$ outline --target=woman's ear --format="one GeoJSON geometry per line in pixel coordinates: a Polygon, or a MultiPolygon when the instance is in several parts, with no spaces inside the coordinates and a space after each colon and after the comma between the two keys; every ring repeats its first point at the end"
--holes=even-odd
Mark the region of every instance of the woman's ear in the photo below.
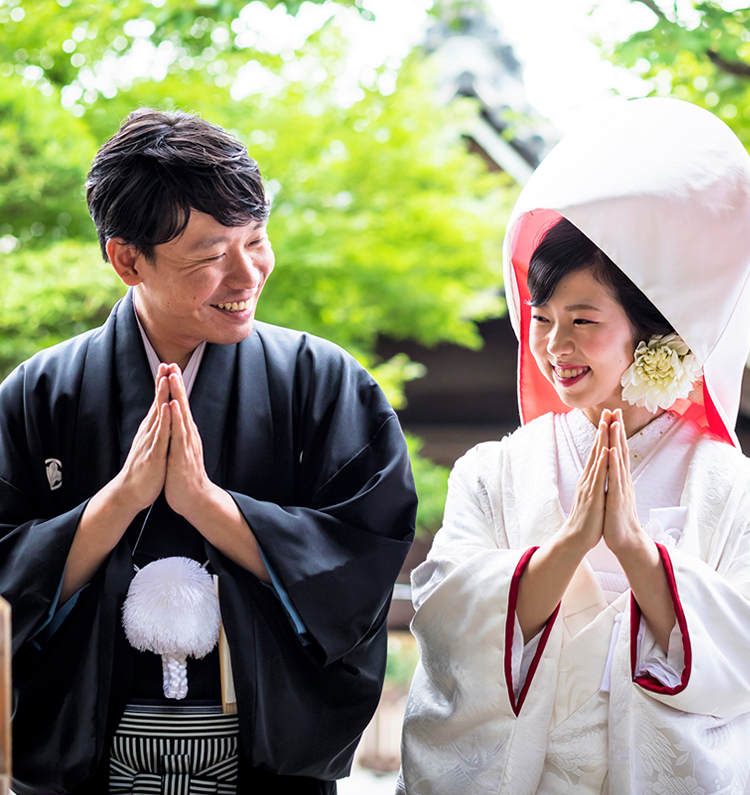
{"type": "Polygon", "coordinates": [[[141,269],[145,264],[144,257],[137,252],[133,246],[119,239],[109,238],[106,244],[106,249],[109,260],[120,279],[128,286],[132,287],[142,282],[141,269]]]}

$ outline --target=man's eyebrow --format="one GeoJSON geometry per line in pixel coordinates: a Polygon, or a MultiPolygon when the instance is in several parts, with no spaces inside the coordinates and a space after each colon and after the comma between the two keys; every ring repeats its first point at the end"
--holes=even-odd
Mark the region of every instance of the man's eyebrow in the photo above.
{"type": "MultiPolygon", "coordinates": [[[[207,236],[198,240],[188,248],[188,253],[209,249],[216,245],[226,242],[228,238],[224,235],[219,235],[215,236],[207,236]]],[[[262,228],[263,224],[259,221],[251,231],[256,232],[262,228]]]]}
{"type": "Polygon", "coordinates": [[[581,304],[570,305],[563,308],[568,312],[580,310],[591,310],[599,312],[602,311],[599,307],[589,304],[583,303],[579,303],[581,304]]]}
{"type": "Polygon", "coordinates": [[[224,242],[227,240],[227,236],[214,236],[212,237],[205,237],[200,239],[189,247],[188,251],[191,252],[208,249],[214,246],[224,242]]]}

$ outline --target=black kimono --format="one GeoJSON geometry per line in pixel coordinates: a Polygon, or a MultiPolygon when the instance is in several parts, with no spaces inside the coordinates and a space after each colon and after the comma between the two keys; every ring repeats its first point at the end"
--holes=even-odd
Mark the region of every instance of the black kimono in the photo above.
{"type": "MultiPolygon", "coordinates": [[[[252,335],[238,345],[207,345],[191,398],[191,410],[202,437],[207,475],[232,494],[307,631],[301,638],[275,592],[201,539],[206,556],[220,581],[221,611],[232,654],[242,751],[250,769],[329,780],[347,775],[356,743],[377,706],[385,669],[386,619],[392,587],[413,536],[416,504],[408,456],[397,419],[378,386],[358,364],[336,346],[305,334],[256,322],[252,335]]],[[[104,326],[40,353],[16,369],[0,387],[0,591],[13,607],[14,694],[14,788],[17,793],[105,792],[109,743],[132,690],[135,654],[122,632],[121,607],[133,573],[132,547],[145,515],[139,515],[80,596],[60,627],[42,644],[35,636],[54,611],[69,549],[86,502],[121,469],[138,427],[153,399],[153,383],[129,294],[115,308],[104,326]]]]}

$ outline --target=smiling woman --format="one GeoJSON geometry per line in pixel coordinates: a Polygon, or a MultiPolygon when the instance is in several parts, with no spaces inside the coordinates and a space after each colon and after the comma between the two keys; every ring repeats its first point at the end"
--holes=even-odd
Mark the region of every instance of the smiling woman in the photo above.
{"type": "Polygon", "coordinates": [[[535,250],[529,265],[528,282],[532,310],[530,330],[530,348],[539,369],[555,388],[562,401],[568,406],[582,409],[592,423],[597,424],[603,408],[621,409],[626,427],[632,435],[655,418],[652,412],[628,403],[622,396],[621,380],[623,372],[633,361],[635,347],[641,341],[647,342],[653,336],[673,333],[674,329],[659,311],[636,286],[608,257],[567,219],[562,218],[551,227],[535,250]]]}
{"type": "Polygon", "coordinates": [[[626,104],[598,123],[566,138],[541,165],[520,195],[506,233],[505,284],[511,318],[520,342],[518,393],[524,426],[503,441],[480,444],[458,462],[451,476],[443,524],[426,562],[413,572],[414,622],[421,655],[406,711],[399,792],[438,795],[664,792],[747,790],[750,775],[741,751],[750,739],[750,464],[737,449],[733,428],[750,335],[750,158],[728,127],[704,110],[672,100],[650,99],[626,104]],[[707,739],[721,727],[722,744],[707,739]]]}

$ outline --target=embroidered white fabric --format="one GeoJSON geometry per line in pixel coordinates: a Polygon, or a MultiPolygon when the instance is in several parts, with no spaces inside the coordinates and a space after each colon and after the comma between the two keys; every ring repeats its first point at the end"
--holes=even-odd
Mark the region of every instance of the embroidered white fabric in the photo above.
{"type": "MultiPolygon", "coordinates": [[[[677,502],[683,489],[693,444],[674,444],[669,447],[670,457],[667,467],[661,463],[657,489],[652,486],[645,469],[654,452],[675,435],[669,432],[682,425],[675,415],[665,412],[628,439],[630,466],[637,498],[639,517],[647,510],[649,518],[644,527],[656,541],[674,547],[682,531],[686,509],[682,506],[654,505],[654,500],[671,499],[677,502]]],[[[572,507],[576,485],[595,440],[596,428],[581,410],[576,410],[556,417],[556,432],[558,452],[558,480],[561,504],[566,517],[572,507]]],[[[642,619],[638,639],[638,657],[637,676],[649,674],[667,686],[674,687],[679,683],[684,665],[681,633],[676,625],[673,630],[666,655],[642,619]]],[[[629,588],[628,580],[616,557],[602,541],[586,555],[609,604],[629,588]]],[[[527,673],[537,649],[541,632],[524,645],[522,631],[516,617],[514,628],[512,652],[513,688],[517,698],[523,687],[527,673]]],[[[611,652],[601,682],[610,682],[611,652]]],[[[617,622],[612,630],[614,642],[620,626],[617,622]]]]}
{"type": "MultiPolygon", "coordinates": [[[[543,543],[564,521],[558,490],[554,418],[549,415],[529,423],[503,442],[480,445],[458,462],[451,476],[445,518],[427,562],[413,573],[413,591],[417,614],[411,626],[420,646],[420,660],[407,703],[402,749],[403,778],[398,791],[436,795],[479,795],[486,792],[520,795],[574,792],[586,795],[623,792],[716,794],[718,781],[726,792],[744,792],[750,783],[750,763],[744,750],[750,742],[750,654],[747,640],[750,612],[750,464],[735,450],[685,429],[672,438],[671,444],[682,444],[692,437],[694,451],[681,503],[686,508],[680,541],[669,553],[693,648],[690,678],[684,691],[666,693],[634,683],[630,666],[631,615],[627,592],[608,607],[589,565],[578,568],[575,598],[563,602],[520,710],[516,715],[503,671],[510,581],[526,548],[543,543]],[[604,668],[610,668],[610,693],[601,689],[604,668]],[[611,630],[621,613],[622,630],[615,639],[611,630]]],[[[650,637],[643,630],[640,657],[647,666],[650,637]]],[[[669,456],[654,461],[658,473],[669,456]]]]}

